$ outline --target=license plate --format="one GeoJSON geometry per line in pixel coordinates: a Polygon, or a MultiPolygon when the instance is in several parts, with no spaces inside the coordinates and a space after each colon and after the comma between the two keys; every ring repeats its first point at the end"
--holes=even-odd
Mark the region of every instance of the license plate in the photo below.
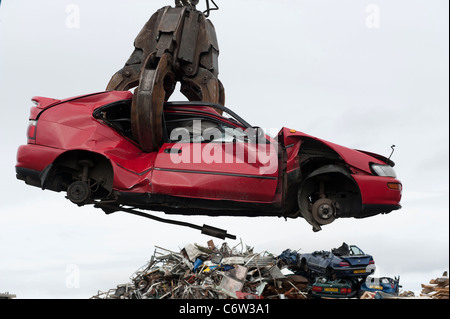
{"type": "Polygon", "coordinates": [[[378,285],[369,285],[369,288],[373,289],[382,290],[383,290],[383,287],[378,285]]]}
{"type": "Polygon", "coordinates": [[[363,270],[355,270],[352,272],[356,274],[357,273],[365,273],[366,272],[365,269],[361,269],[363,270]]]}
{"type": "Polygon", "coordinates": [[[338,288],[325,288],[324,291],[329,292],[338,292],[338,288]]]}

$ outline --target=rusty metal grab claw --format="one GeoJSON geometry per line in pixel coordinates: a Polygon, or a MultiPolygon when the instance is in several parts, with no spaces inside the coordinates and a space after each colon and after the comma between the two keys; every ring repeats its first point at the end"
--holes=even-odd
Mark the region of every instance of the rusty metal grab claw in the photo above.
{"type": "Polygon", "coordinates": [[[224,87],[218,78],[218,61],[219,49],[214,26],[206,17],[211,9],[207,1],[208,10],[204,12],[196,10],[195,6],[199,0],[175,0],[176,7],[165,6],[154,13],[137,36],[134,43],[135,49],[123,68],[114,74],[107,86],[107,90],[127,90],[137,87],[134,92],[131,114],[132,132],[144,152],[151,152],[158,148],[162,140],[162,115],[164,102],[168,100],[175,88],[177,81],[181,84],[180,91],[190,101],[199,101],[215,103],[224,105],[225,101],[224,87]]]}

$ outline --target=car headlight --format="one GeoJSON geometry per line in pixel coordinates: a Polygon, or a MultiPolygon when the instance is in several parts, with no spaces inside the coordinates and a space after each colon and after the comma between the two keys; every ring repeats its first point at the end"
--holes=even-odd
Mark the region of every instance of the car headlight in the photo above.
{"type": "Polygon", "coordinates": [[[396,176],[395,170],[390,166],[388,165],[375,164],[371,164],[372,171],[377,175],[380,176],[391,177],[395,178],[396,176]]]}

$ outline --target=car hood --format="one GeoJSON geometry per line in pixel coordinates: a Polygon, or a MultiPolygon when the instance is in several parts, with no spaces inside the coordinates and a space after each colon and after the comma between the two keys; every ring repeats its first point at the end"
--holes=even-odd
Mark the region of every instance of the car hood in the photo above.
{"type": "Polygon", "coordinates": [[[302,132],[290,129],[284,128],[282,130],[284,135],[285,141],[294,139],[308,138],[313,139],[325,145],[336,152],[347,164],[356,168],[364,171],[370,174],[372,174],[370,167],[370,163],[383,164],[387,164],[391,166],[396,165],[392,161],[385,157],[384,156],[366,151],[358,150],[353,149],[330,142],[310,135],[302,132]]]}

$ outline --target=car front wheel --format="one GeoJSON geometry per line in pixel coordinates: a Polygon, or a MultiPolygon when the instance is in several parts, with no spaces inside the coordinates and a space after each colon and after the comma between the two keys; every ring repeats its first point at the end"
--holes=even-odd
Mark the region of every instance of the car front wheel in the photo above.
{"type": "Polygon", "coordinates": [[[311,210],[313,218],[321,225],[326,225],[332,223],[336,218],[336,204],[331,200],[327,198],[320,198],[312,204],[312,206],[311,210]]]}
{"type": "Polygon", "coordinates": [[[313,230],[317,231],[321,230],[321,225],[326,225],[331,223],[336,219],[338,204],[329,197],[329,193],[326,193],[326,188],[327,182],[331,182],[330,176],[318,176],[307,180],[300,188],[298,194],[298,203],[301,213],[305,220],[313,226],[313,230]]]}

